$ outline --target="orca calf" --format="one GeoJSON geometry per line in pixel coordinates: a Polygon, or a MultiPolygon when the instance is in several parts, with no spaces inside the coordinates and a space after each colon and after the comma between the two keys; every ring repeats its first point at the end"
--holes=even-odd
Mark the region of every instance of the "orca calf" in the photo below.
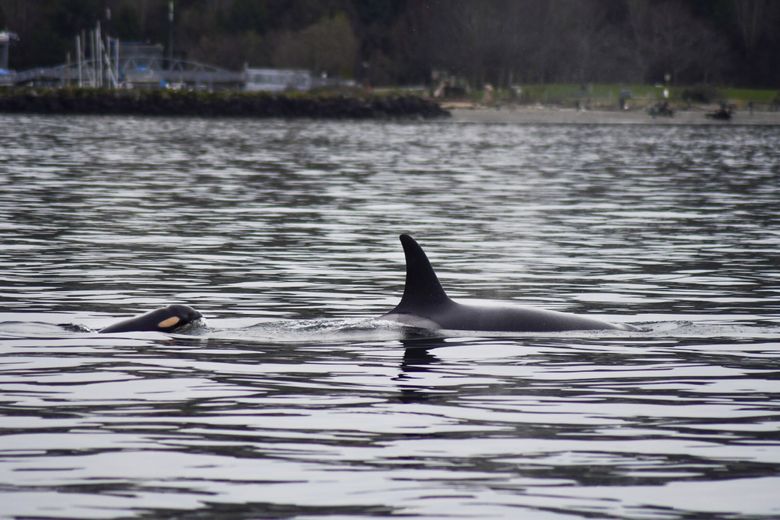
{"type": "Polygon", "coordinates": [[[99,331],[101,333],[116,333],[142,331],[173,332],[201,318],[201,313],[187,306],[175,304],[149,312],[140,316],[134,317],[109,326],[99,331]]]}
{"type": "Polygon", "coordinates": [[[411,236],[404,234],[399,236],[404,250],[406,262],[406,276],[404,292],[400,303],[390,312],[380,318],[419,328],[456,330],[517,332],[549,332],[587,330],[639,330],[628,325],[610,323],[596,319],[565,313],[506,304],[490,305],[460,304],[449,298],[442,287],[424,251],[411,236]]]}

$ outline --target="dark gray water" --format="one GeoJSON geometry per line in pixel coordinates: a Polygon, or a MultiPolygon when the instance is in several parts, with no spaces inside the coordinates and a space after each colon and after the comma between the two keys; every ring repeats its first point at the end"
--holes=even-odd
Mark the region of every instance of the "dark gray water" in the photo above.
{"type": "Polygon", "coordinates": [[[469,124],[32,117],[0,116],[0,517],[73,518],[163,517],[288,518],[395,516],[417,518],[634,518],[638,519],[773,518],[780,516],[780,170],[780,127],[526,126],[469,124]],[[403,287],[403,257],[397,235],[411,232],[426,249],[448,292],[455,298],[498,299],[641,325],[644,333],[472,334],[409,340],[399,329],[372,319],[396,305],[403,287]],[[144,333],[110,336],[65,330],[62,322],[93,328],[172,302],[188,303],[205,313],[209,328],[191,336],[144,333]]]}

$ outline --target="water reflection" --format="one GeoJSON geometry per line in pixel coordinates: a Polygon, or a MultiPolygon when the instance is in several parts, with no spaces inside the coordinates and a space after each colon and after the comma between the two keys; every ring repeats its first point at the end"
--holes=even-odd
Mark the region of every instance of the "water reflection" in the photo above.
{"type": "Polygon", "coordinates": [[[417,403],[430,402],[432,391],[424,386],[416,383],[415,374],[431,371],[431,366],[440,363],[440,359],[430,352],[430,350],[447,346],[446,342],[441,338],[425,339],[406,340],[402,342],[404,349],[399,373],[395,380],[397,382],[400,393],[399,400],[404,403],[417,403]]]}

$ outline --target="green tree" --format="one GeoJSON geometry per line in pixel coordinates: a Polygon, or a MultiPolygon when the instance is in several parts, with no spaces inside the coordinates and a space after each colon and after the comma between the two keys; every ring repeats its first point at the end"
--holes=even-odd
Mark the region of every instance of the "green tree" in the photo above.
{"type": "Polygon", "coordinates": [[[347,16],[342,12],[329,17],[325,17],[311,25],[297,32],[286,31],[279,34],[275,39],[272,62],[275,66],[284,67],[306,68],[318,73],[323,72],[344,77],[353,77],[355,60],[357,55],[358,43],[347,16]]]}
{"type": "Polygon", "coordinates": [[[138,10],[125,3],[120,5],[112,11],[112,18],[111,25],[112,35],[123,40],[136,41],[143,40],[143,34],[141,30],[141,23],[138,10]]]}
{"type": "MultiPolygon", "coordinates": [[[[300,67],[368,80],[371,84],[429,81],[431,69],[442,69],[470,80],[475,86],[487,82],[500,86],[516,82],[655,81],[666,72],[673,72],[676,82],[716,80],[747,86],[777,86],[780,82],[780,30],[780,0],[175,0],[176,10],[174,47],[177,54],[236,69],[242,65],[300,67]]],[[[0,26],[20,35],[10,52],[10,66],[19,69],[63,63],[73,48],[75,34],[92,29],[100,19],[106,32],[125,40],[167,43],[169,31],[168,0],[0,0],[0,26]],[[111,21],[105,20],[106,7],[112,11],[111,21]]]]}
{"type": "Polygon", "coordinates": [[[259,33],[265,32],[270,25],[271,20],[269,14],[266,2],[254,0],[234,0],[225,14],[223,24],[225,31],[229,33],[252,31],[259,33]]]}

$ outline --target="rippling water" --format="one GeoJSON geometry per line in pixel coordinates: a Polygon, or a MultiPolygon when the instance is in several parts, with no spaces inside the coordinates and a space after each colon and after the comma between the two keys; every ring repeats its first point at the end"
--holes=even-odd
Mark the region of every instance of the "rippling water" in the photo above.
{"type": "Polygon", "coordinates": [[[450,121],[404,123],[0,116],[0,517],[73,518],[161,517],[224,518],[404,516],[422,518],[775,518],[780,516],[780,220],[779,127],[529,126],[461,124],[450,121]],[[451,297],[506,300],[641,325],[643,332],[489,335],[411,338],[373,319],[399,301],[405,277],[400,232],[412,233],[425,247],[451,297]],[[194,335],[134,334],[103,336],[62,328],[65,323],[97,329],[124,317],[172,302],[189,303],[207,316],[208,328],[194,335]]]}

